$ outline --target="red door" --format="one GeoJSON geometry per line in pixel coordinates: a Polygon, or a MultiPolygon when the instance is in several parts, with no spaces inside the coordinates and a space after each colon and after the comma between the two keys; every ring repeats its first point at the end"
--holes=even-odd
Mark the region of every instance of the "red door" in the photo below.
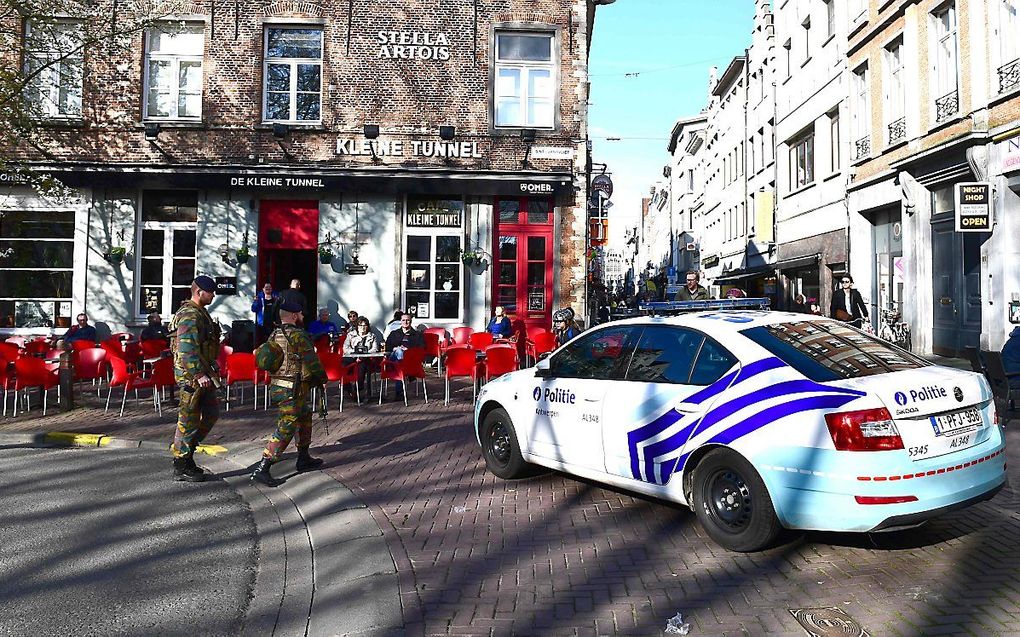
{"type": "Polygon", "coordinates": [[[295,278],[301,280],[302,290],[308,302],[308,312],[315,312],[318,268],[318,200],[261,200],[260,205],[258,251],[259,265],[257,290],[267,281],[273,285],[274,290],[280,291],[289,287],[290,281],[295,278]]]}
{"type": "Polygon", "coordinates": [[[517,329],[534,326],[550,328],[553,294],[553,200],[545,198],[514,198],[498,198],[495,203],[496,227],[492,252],[494,256],[493,293],[494,304],[503,306],[517,329]]]}

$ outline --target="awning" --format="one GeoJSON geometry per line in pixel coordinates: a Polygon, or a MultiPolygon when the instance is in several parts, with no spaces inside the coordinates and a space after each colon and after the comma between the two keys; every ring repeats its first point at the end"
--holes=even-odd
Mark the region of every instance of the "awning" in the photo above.
{"type": "Polygon", "coordinates": [[[779,261],[774,265],[775,269],[780,270],[796,269],[811,266],[815,266],[819,262],[821,255],[817,253],[816,254],[779,261]]]}
{"type": "Polygon", "coordinates": [[[729,285],[735,283],[765,276],[774,275],[774,271],[771,267],[766,269],[759,269],[752,271],[731,272],[724,275],[713,280],[713,284],[718,285],[729,285]]]}

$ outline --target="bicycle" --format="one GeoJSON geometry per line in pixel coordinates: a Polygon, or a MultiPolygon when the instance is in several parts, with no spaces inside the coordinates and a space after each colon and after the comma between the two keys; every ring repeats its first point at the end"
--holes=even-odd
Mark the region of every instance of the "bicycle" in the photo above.
{"type": "Polygon", "coordinates": [[[900,320],[901,316],[899,311],[894,309],[881,310],[881,326],[879,332],[879,337],[910,352],[912,346],[910,327],[906,322],[900,320]]]}

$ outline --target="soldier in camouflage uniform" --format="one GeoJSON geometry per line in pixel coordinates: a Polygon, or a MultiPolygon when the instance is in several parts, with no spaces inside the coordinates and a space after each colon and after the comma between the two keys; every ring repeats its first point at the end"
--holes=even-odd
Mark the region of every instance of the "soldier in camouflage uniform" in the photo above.
{"type": "Polygon", "coordinates": [[[320,467],[323,461],[310,455],[312,406],[310,402],[311,388],[326,383],[326,374],[315,352],[313,344],[307,332],[297,326],[303,309],[299,304],[291,302],[280,303],[280,325],[269,338],[282,351],[282,362],[277,370],[271,374],[270,393],[273,402],[279,406],[276,431],[272,435],[263,453],[262,460],[253,473],[251,479],[267,486],[276,486],[280,483],[270,475],[270,467],[277,462],[295,434],[298,453],[296,468],[299,473],[320,467]]]}
{"type": "Polygon", "coordinates": [[[179,418],[172,446],[174,461],[174,479],[195,482],[204,481],[206,472],[196,465],[193,458],[195,450],[212,428],[219,416],[219,406],[217,392],[220,382],[216,361],[219,346],[220,330],[206,309],[215,296],[215,283],[212,278],[204,275],[196,278],[191,285],[191,298],[183,302],[170,324],[171,346],[174,357],[174,370],[176,382],[180,388],[179,418]]]}

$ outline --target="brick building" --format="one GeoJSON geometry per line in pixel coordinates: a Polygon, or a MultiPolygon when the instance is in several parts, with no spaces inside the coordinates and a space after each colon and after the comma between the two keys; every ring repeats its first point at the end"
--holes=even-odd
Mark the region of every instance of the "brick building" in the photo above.
{"type": "Polygon", "coordinates": [[[848,59],[849,76],[850,158],[855,173],[849,187],[851,269],[872,310],[890,308],[901,311],[912,328],[915,351],[953,355],[970,346],[999,350],[1009,330],[1009,304],[1020,299],[1020,179],[1016,172],[1020,167],[1020,28],[1016,0],[986,0],[866,2],[851,2],[848,59]],[[955,185],[962,182],[990,182],[993,187],[991,223],[985,232],[957,232],[955,185]]]}
{"type": "MultiPolygon", "coordinates": [[[[585,194],[589,36],[599,0],[525,0],[385,3],[207,0],[175,4],[175,11],[142,28],[74,49],[90,25],[57,17],[61,37],[37,42],[30,19],[3,25],[24,43],[7,58],[29,72],[38,60],[58,60],[30,83],[26,99],[34,101],[38,126],[33,144],[3,151],[14,162],[57,175],[75,194],[59,201],[47,200],[8,177],[0,195],[0,237],[8,251],[0,261],[0,330],[7,332],[62,328],[82,309],[111,332],[138,325],[148,311],[174,312],[196,273],[216,276],[223,292],[210,308],[221,323],[250,318],[251,296],[266,281],[281,289],[292,278],[301,278],[310,306],[327,306],[335,318],[354,308],[380,326],[395,308],[413,308],[423,324],[483,326],[494,305],[501,304],[526,323],[548,325],[553,308],[570,304],[584,316],[585,194]],[[467,267],[461,254],[476,253],[488,267],[467,267]]],[[[93,11],[113,29],[140,17],[108,0],[93,11]]]]}

